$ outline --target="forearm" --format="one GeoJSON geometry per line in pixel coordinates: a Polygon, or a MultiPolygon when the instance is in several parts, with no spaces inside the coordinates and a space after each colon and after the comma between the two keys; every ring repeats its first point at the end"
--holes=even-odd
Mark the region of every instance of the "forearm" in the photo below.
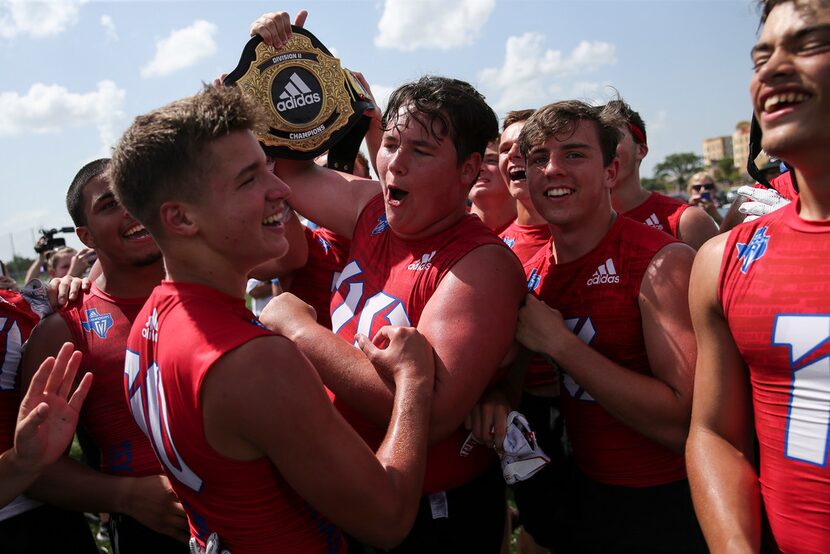
{"type": "Polygon", "coordinates": [[[305,328],[289,337],[313,364],[326,387],[345,403],[358,411],[372,423],[380,427],[387,427],[393,408],[394,383],[383,380],[363,353],[357,348],[322,326],[314,325],[305,328]]]}
{"type": "Polygon", "coordinates": [[[65,457],[48,467],[36,481],[27,489],[26,495],[64,509],[94,513],[99,512],[129,512],[128,499],[129,483],[133,478],[111,476],[94,470],[68,457],[65,457]]]}
{"type": "Polygon", "coordinates": [[[10,449],[0,455],[0,508],[6,505],[25,490],[30,485],[37,479],[39,473],[37,468],[27,467],[19,463],[13,449],[10,449]]]}
{"type": "Polygon", "coordinates": [[[688,475],[696,513],[711,553],[758,552],[760,547],[760,494],[757,476],[749,460],[737,449],[724,438],[700,426],[693,426],[690,432],[686,455],[688,475]]]}
{"type": "Polygon", "coordinates": [[[552,349],[549,355],[609,413],[637,432],[679,453],[683,452],[688,430],[690,414],[689,400],[682,397],[668,385],[655,377],[630,370],[610,360],[580,340],[574,335],[564,337],[558,348],[552,349]]]}

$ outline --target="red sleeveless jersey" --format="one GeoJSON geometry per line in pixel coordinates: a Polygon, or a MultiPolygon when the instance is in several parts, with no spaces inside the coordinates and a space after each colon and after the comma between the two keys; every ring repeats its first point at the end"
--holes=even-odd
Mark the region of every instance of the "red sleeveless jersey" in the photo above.
{"type": "Polygon", "coordinates": [[[288,291],[295,295],[316,309],[318,324],[331,329],[331,321],[329,311],[333,289],[340,272],[347,262],[351,243],[348,239],[322,227],[313,230],[305,226],[305,234],[308,245],[308,259],[306,265],[293,273],[288,291]]]}
{"type": "Polygon", "coordinates": [[[676,238],[678,237],[680,219],[684,211],[690,207],[688,203],[657,192],[651,192],[650,196],[643,203],[622,215],[668,234],[676,238]]]}
{"type": "Polygon", "coordinates": [[[94,283],[88,292],[72,305],[59,313],[70,329],[76,349],[83,353],[79,374],[90,372],[94,375],[93,383],[81,410],[79,421],[93,438],[101,453],[101,471],[109,474],[139,476],[161,474],[161,468],[147,438],[135,423],[122,394],[125,351],[131,327],[146,298],[117,298],[101,291],[94,283]]]}
{"type": "MultiPolygon", "coordinates": [[[[537,225],[523,225],[513,222],[499,235],[507,246],[515,253],[523,265],[530,259],[542,248],[549,244],[551,236],[549,224],[537,225]]],[[[525,380],[525,387],[531,388],[556,383],[556,377],[555,370],[541,356],[533,356],[527,369],[525,380]]]]}
{"type": "Polygon", "coordinates": [[[783,552],[818,553],[827,551],[830,544],[830,470],[828,466],[828,439],[830,435],[830,272],[830,222],[813,222],[800,219],[795,202],[777,211],[733,228],[726,243],[719,280],[719,296],[731,333],[748,368],[751,382],[755,424],[760,450],[760,485],[773,534],[783,552]]]}
{"type": "Polygon", "coordinates": [[[256,338],[271,335],[245,307],[243,299],[230,297],[215,289],[197,284],[164,281],[153,292],[138,316],[129,337],[123,385],[135,420],[149,437],[166,474],[187,513],[192,535],[203,545],[211,532],[218,533],[223,546],[235,554],[254,553],[304,553],[341,552],[345,550],[340,532],[318,514],[292,490],[268,458],[251,461],[236,461],[219,454],[207,443],[203,422],[200,390],[207,372],[222,355],[256,338]]]}
{"type": "MultiPolygon", "coordinates": [[[[638,298],[643,276],[654,255],[665,246],[676,241],[666,234],[624,217],[617,217],[611,229],[592,251],[572,262],[555,264],[550,246],[542,249],[525,266],[529,290],[551,307],[561,312],[569,328],[582,340],[607,358],[632,371],[650,375],[638,298]]],[[[611,415],[568,375],[563,373],[561,393],[563,411],[576,462],[583,473],[597,482],[628,487],[642,487],[664,484],[686,478],[683,457],[633,430],[611,415]]]]}
{"type": "Polygon", "coordinates": [[[14,435],[20,400],[19,368],[22,355],[22,347],[40,318],[17,291],[0,290],[0,453],[12,447],[14,443],[14,435]]]}
{"type": "MultiPolygon", "coordinates": [[[[378,195],[369,202],[361,214],[354,231],[350,261],[342,271],[331,303],[332,330],[351,343],[358,332],[371,337],[384,325],[417,326],[424,308],[443,278],[460,259],[481,245],[506,245],[474,215],[469,215],[447,230],[426,239],[409,241],[396,237],[388,227],[382,195],[378,195]]],[[[493,450],[478,446],[466,457],[460,457],[460,450],[468,434],[462,427],[455,432],[429,448],[424,489],[425,494],[454,488],[480,475],[494,460],[493,450]]],[[[379,428],[369,423],[356,411],[335,397],[335,405],[374,451],[385,437],[386,428],[379,428]]]]}

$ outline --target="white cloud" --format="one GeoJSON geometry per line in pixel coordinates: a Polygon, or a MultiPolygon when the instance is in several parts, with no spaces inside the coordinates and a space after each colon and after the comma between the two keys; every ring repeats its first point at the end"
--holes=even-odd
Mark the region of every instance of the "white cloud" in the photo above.
{"type": "Polygon", "coordinates": [[[111,16],[107,15],[101,15],[100,22],[106,31],[106,36],[108,40],[114,41],[118,40],[118,36],[114,22],[111,16]]]}
{"type": "Polygon", "coordinates": [[[93,125],[97,128],[103,148],[113,145],[116,138],[116,127],[124,116],[123,109],[126,92],[111,81],[105,80],[97,83],[96,90],[86,93],[73,93],[59,85],[34,84],[24,96],[14,92],[0,92],[0,137],[18,135],[28,133],[58,133],[67,129],[93,125]]]}
{"type": "Polygon", "coordinates": [[[204,20],[197,20],[191,25],[183,29],[172,31],[168,37],[156,41],[156,53],[154,58],[141,69],[141,77],[159,77],[168,75],[191,66],[214,55],[217,50],[214,36],[217,31],[217,25],[204,20]]]}
{"type": "Polygon", "coordinates": [[[495,0],[385,0],[384,10],[378,24],[379,34],[375,39],[375,45],[382,48],[391,48],[406,51],[411,51],[421,48],[445,50],[473,43],[495,7],[495,0]]]}
{"type": "Polygon", "coordinates": [[[80,3],[70,0],[33,1],[29,0],[8,0],[0,5],[0,38],[12,39],[22,35],[37,39],[51,37],[58,35],[77,22],[80,3]]]}
{"type": "Polygon", "coordinates": [[[370,88],[373,96],[379,108],[383,111],[385,110],[390,95],[397,87],[388,86],[379,84],[370,84],[370,88]]]}
{"type": "MultiPolygon", "coordinates": [[[[487,68],[478,73],[482,88],[491,96],[490,100],[497,111],[537,107],[552,100],[550,92],[561,93],[565,91],[561,82],[563,77],[570,77],[595,71],[603,66],[616,63],[616,45],[605,42],[583,40],[567,56],[560,50],[545,49],[545,37],[538,33],[528,32],[522,35],[510,37],[506,42],[504,64],[499,68],[487,68]]],[[[583,83],[578,83],[575,90],[572,86],[571,92],[578,93],[578,97],[593,96],[602,85],[583,83]]]]}

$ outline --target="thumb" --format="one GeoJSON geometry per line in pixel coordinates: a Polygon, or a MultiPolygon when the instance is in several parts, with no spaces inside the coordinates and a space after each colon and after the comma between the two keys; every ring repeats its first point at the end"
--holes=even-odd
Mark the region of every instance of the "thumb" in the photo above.
{"type": "Polygon", "coordinates": [[[35,436],[37,432],[37,427],[46,420],[49,410],[49,404],[42,402],[37,406],[25,417],[18,423],[15,435],[19,438],[30,438],[35,436]]]}
{"type": "Polygon", "coordinates": [[[355,338],[358,348],[366,355],[369,360],[373,360],[379,350],[366,335],[360,334],[356,334],[355,338]]]}

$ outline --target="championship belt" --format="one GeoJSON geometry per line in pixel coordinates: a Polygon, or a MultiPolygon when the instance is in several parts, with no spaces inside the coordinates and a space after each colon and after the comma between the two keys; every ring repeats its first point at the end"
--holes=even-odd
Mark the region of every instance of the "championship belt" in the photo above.
{"type": "Polygon", "coordinates": [[[340,63],[314,35],[305,29],[292,26],[292,37],[278,50],[266,45],[258,34],[250,39],[244,49],[238,65],[224,80],[224,84],[238,86],[244,93],[253,97],[266,110],[268,130],[256,134],[266,153],[272,157],[305,160],[314,158],[328,150],[328,167],[351,173],[357,152],[370,123],[370,118],[362,116],[365,111],[374,108],[370,96],[348,69],[341,68],[340,63]]]}

